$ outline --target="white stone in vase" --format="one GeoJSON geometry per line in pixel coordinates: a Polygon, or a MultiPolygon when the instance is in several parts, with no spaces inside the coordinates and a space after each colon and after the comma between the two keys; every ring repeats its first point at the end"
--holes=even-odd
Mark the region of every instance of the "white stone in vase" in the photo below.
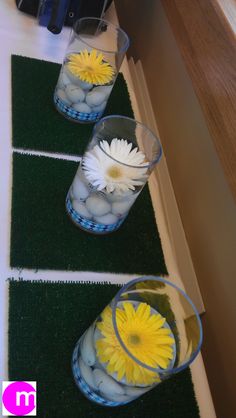
{"type": "Polygon", "coordinates": [[[91,109],[86,103],[82,102],[83,103],[78,103],[73,105],[72,107],[77,111],[83,113],[91,113],[91,109]]]}
{"type": "Polygon", "coordinates": [[[80,87],[73,84],[68,84],[65,89],[65,92],[68,98],[71,102],[75,104],[75,103],[79,103],[83,101],[85,97],[85,93],[84,92],[80,87]]]}
{"type": "Polygon", "coordinates": [[[108,198],[106,199],[110,201],[108,202],[114,202],[128,200],[127,198],[133,198],[135,200],[136,195],[133,194],[135,193],[131,190],[127,190],[126,192],[119,193],[117,192],[107,193],[106,197],[108,198]]]}
{"type": "Polygon", "coordinates": [[[108,215],[99,216],[101,217],[96,217],[94,218],[96,222],[107,225],[111,225],[116,223],[118,220],[118,219],[114,214],[110,213],[106,214],[108,215]]]}
{"type": "Polygon", "coordinates": [[[106,97],[105,93],[95,90],[98,88],[94,88],[93,90],[88,92],[86,96],[86,103],[90,106],[98,106],[104,102],[106,98],[106,97]]]}
{"type": "Polygon", "coordinates": [[[70,80],[64,71],[62,73],[62,81],[65,87],[72,82],[70,80]]]}
{"type": "Polygon", "coordinates": [[[98,328],[96,327],[95,326],[94,335],[94,344],[96,348],[96,341],[102,338],[103,338],[102,334],[98,328]]]}
{"type": "Polygon", "coordinates": [[[137,194],[137,192],[135,193],[132,192],[129,196],[127,194],[127,198],[126,196],[125,200],[130,203],[130,208],[133,205],[140,193],[141,193],[142,189],[141,188],[138,192],[137,194]]]}
{"type": "Polygon", "coordinates": [[[69,69],[67,65],[65,65],[63,69],[64,74],[69,78],[70,82],[71,83],[77,85],[79,85],[78,81],[79,79],[79,77],[75,76],[69,69]]]}
{"type": "Polygon", "coordinates": [[[58,82],[58,87],[64,89],[65,89],[66,86],[71,83],[70,79],[67,76],[64,71],[61,71],[58,82]]]}
{"type": "Polygon", "coordinates": [[[73,201],[72,199],[72,206],[75,211],[80,215],[88,219],[92,219],[92,216],[87,209],[84,203],[81,203],[74,199],[73,201]]]}
{"type": "Polygon", "coordinates": [[[87,198],[86,202],[86,206],[89,211],[94,217],[101,216],[108,214],[111,210],[111,205],[105,200],[101,197],[96,195],[97,194],[92,194],[87,198]]]}
{"type": "Polygon", "coordinates": [[[132,206],[138,196],[140,192],[139,193],[131,194],[124,199],[124,201],[128,202],[126,203],[129,204],[131,208],[131,206],[132,206]]]}
{"type": "Polygon", "coordinates": [[[87,189],[91,194],[91,187],[89,181],[85,175],[84,172],[85,171],[81,169],[81,168],[80,166],[76,174],[83,183],[87,189]]]}
{"type": "Polygon", "coordinates": [[[71,105],[71,101],[67,98],[65,91],[61,89],[57,89],[56,94],[59,98],[59,99],[63,101],[63,103],[69,106],[71,105]]]}
{"type": "Polygon", "coordinates": [[[86,93],[89,89],[90,91],[93,86],[93,84],[83,81],[79,78],[78,78],[77,82],[80,87],[81,87],[86,93]]]}
{"type": "Polygon", "coordinates": [[[124,200],[126,201],[116,202],[112,203],[112,213],[119,216],[122,216],[127,213],[130,208],[132,205],[133,201],[128,200],[124,200]]]}
{"type": "Polygon", "coordinates": [[[84,170],[80,168],[82,167],[80,165],[79,169],[78,169],[76,174],[81,180],[84,184],[84,185],[88,187],[89,183],[89,182],[84,173],[84,170]]]}
{"type": "Polygon", "coordinates": [[[126,393],[125,392],[122,386],[109,376],[103,371],[99,369],[94,369],[93,373],[94,381],[97,387],[104,395],[105,396],[110,396],[123,395],[126,393]]]}
{"type": "Polygon", "coordinates": [[[92,109],[92,112],[96,112],[96,113],[104,111],[104,110],[106,106],[107,102],[106,101],[104,102],[98,106],[94,106],[92,109]]]}
{"type": "Polygon", "coordinates": [[[107,98],[108,98],[110,94],[113,87],[113,84],[109,86],[98,86],[93,89],[98,92],[102,92],[105,96],[107,98]]]}
{"type": "Polygon", "coordinates": [[[126,394],[131,397],[134,398],[134,397],[138,397],[142,395],[148,391],[149,391],[150,387],[142,388],[133,387],[129,386],[130,387],[126,387],[125,390],[126,394]]]}
{"type": "Polygon", "coordinates": [[[98,389],[97,388],[94,381],[93,377],[93,373],[91,368],[85,364],[82,358],[83,357],[80,357],[78,362],[79,364],[80,372],[82,377],[89,386],[94,390],[98,389]]]}
{"type": "Polygon", "coordinates": [[[84,183],[79,177],[80,176],[76,175],[73,181],[72,186],[74,198],[79,201],[84,201],[89,195],[89,191],[84,183]]]}
{"type": "Polygon", "coordinates": [[[82,80],[77,76],[74,75],[69,69],[67,65],[64,66],[64,71],[63,71],[70,83],[74,84],[78,86],[84,90],[86,91],[90,90],[93,86],[93,84],[86,82],[82,80]]]}
{"type": "Polygon", "coordinates": [[[90,326],[90,327],[86,332],[83,337],[80,349],[82,358],[85,364],[89,366],[93,366],[94,365],[96,360],[96,356],[93,341],[93,326],[90,326]]]}

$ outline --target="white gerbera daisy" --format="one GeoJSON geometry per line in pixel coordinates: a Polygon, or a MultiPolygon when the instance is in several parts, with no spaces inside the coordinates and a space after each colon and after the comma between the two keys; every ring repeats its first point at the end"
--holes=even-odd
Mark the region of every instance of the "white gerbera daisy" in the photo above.
{"type": "Polygon", "coordinates": [[[147,169],[148,163],[145,159],[145,155],[136,148],[132,149],[132,143],[128,143],[128,140],[113,138],[110,144],[107,141],[103,140],[91,150],[85,153],[82,163],[85,175],[89,182],[100,191],[105,190],[109,193],[115,191],[118,193],[122,193],[129,190],[134,190],[136,186],[142,186],[145,182],[147,178],[147,169]]]}

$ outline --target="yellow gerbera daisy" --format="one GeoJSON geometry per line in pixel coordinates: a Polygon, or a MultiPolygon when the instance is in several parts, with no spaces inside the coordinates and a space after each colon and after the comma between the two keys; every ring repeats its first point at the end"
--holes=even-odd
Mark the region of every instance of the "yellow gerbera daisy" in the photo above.
{"type": "Polygon", "coordinates": [[[105,62],[103,54],[98,52],[94,49],[89,52],[86,49],[77,54],[70,54],[68,57],[68,63],[66,64],[68,68],[72,74],[78,77],[83,81],[93,84],[97,84],[101,85],[109,83],[112,79],[114,75],[114,70],[109,63],[105,62]]]}
{"type": "MultiPolygon", "coordinates": [[[[122,302],[122,306],[116,308],[116,317],[117,327],[121,338],[130,353],[141,362],[153,368],[159,368],[166,369],[169,365],[174,356],[173,348],[175,341],[170,335],[171,331],[166,323],[166,319],[159,314],[152,313],[150,305],[146,303],[139,303],[136,307],[130,302],[122,302]]],[[[157,373],[141,366],[130,357],[119,343],[114,330],[112,320],[112,312],[111,307],[107,306],[101,315],[101,320],[96,324],[103,337],[96,341],[96,345],[97,355],[100,362],[105,364],[107,372],[112,375],[117,374],[116,378],[119,381],[125,378],[128,384],[145,385],[149,385],[161,381],[157,373]]]]}

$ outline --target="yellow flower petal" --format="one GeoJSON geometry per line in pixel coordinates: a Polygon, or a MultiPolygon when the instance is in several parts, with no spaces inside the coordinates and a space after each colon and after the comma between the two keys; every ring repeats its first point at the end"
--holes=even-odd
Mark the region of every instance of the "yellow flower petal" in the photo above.
{"type": "Polygon", "coordinates": [[[126,314],[127,320],[132,320],[132,318],[133,318],[135,314],[135,310],[133,305],[129,302],[123,302],[123,306],[126,314]]]}
{"type": "Polygon", "coordinates": [[[114,368],[114,364],[111,365],[110,362],[106,367],[106,368],[108,372],[108,373],[113,374],[115,372],[114,368]]]}
{"type": "Polygon", "coordinates": [[[118,369],[117,378],[119,380],[121,380],[124,376],[126,372],[126,369],[125,364],[123,365],[118,369]]]}
{"type": "Polygon", "coordinates": [[[159,335],[157,341],[158,345],[165,344],[170,344],[170,345],[174,344],[174,339],[168,336],[160,336],[159,338],[159,335]]]}
{"type": "Polygon", "coordinates": [[[110,82],[113,78],[115,73],[114,70],[109,63],[106,62],[104,57],[102,53],[100,53],[94,49],[89,52],[86,49],[77,54],[70,54],[68,57],[68,61],[66,65],[69,70],[73,75],[78,77],[83,81],[93,84],[106,84],[110,82]]]}
{"type": "Polygon", "coordinates": [[[139,317],[144,321],[146,321],[150,316],[150,309],[151,311],[150,305],[149,305],[145,303],[140,303],[136,312],[139,317]]]}
{"type": "MultiPolygon", "coordinates": [[[[173,347],[175,343],[165,318],[158,314],[153,313],[150,306],[146,303],[139,303],[137,307],[132,303],[128,301],[123,301],[121,307],[117,308],[116,315],[117,325],[120,336],[129,352],[133,354],[140,362],[156,369],[160,367],[164,369],[170,365],[170,361],[174,358],[174,354],[173,347]]],[[[101,320],[96,323],[103,337],[96,342],[97,355],[100,362],[104,363],[108,373],[114,376],[115,372],[117,380],[125,379],[128,384],[142,385],[151,385],[161,380],[158,373],[145,368],[132,359],[119,343],[114,330],[112,320],[112,312],[110,306],[101,313],[101,320]]]]}
{"type": "Polygon", "coordinates": [[[163,358],[172,359],[173,359],[173,351],[171,352],[168,350],[164,348],[164,349],[161,347],[158,348],[158,352],[163,358]]]}

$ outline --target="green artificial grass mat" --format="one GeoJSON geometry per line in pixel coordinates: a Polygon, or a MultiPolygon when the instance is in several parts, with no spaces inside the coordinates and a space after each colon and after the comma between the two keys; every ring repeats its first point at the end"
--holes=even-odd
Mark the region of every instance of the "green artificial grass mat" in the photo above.
{"type": "MultiPolygon", "coordinates": [[[[94,124],[78,124],[68,120],[58,113],[54,106],[53,99],[54,90],[57,82],[61,65],[40,60],[12,55],[12,118],[13,134],[12,139],[14,147],[52,152],[75,154],[81,155],[84,151],[93,128],[94,124]]],[[[117,78],[116,82],[108,102],[104,115],[117,114],[133,117],[133,113],[126,83],[122,74],[120,73],[117,78]]]]}
{"type": "Polygon", "coordinates": [[[199,418],[198,406],[195,397],[189,368],[159,385],[154,389],[137,400],[125,406],[113,408],[99,406],[87,400],[80,392],[74,382],[71,370],[71,358],[74,347],[78,339],[116,293],[119,288],[114,285],[102,284],[40,283],[20,282],[10,282],[9,287],[9,381],[37,381],[37,417],[42,418],[141,418],[199,418]]]}
{"type": "Polygon", "coordinates": [[[101,236],[93,235],[83,231],[74,225],[66,213],[65,206],[65,198],[78,167],[78,163],[63,160],[13,153],[13,179],[10,265],[14,267],[41,269],[72,270],[103,272],[139,274],[167,274],[161,244],[159,237],[149,192],[148,187],[144,189],[133,206],[127,218],[119,230],[110,234],[101,236]]]}

